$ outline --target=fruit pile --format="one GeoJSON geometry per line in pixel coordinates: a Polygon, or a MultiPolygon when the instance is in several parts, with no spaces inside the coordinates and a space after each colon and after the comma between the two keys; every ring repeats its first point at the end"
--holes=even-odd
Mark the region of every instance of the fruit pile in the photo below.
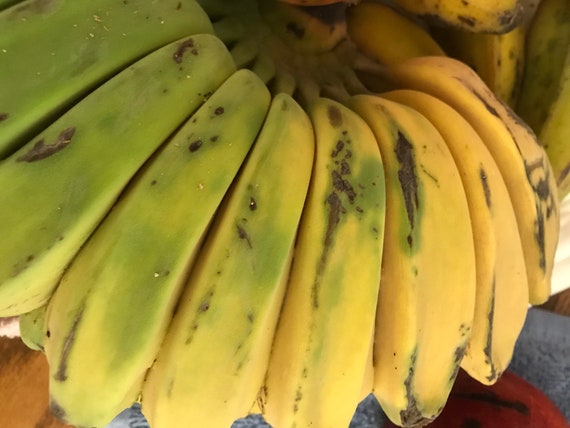
{"type": "Polygon", "coordinates": [[[545,0],[531,8],[524,1],[397,0],[387,3],[365,0],[353,4],[331,1],[217,0],[0,0],[0,317],[20,315],[21,337],[28,346],[44,352],[49,363],[51,408],[56,417],[76,426],[102,427],[136,400],[153,428],[175,428],[187,425],[224,428],[246,414],[261,413],[274,428],[347,427],[359,401],[372,392],[394,424],[410,427],[427,424],[442,412],[460,368],[481,384],[494,384],[507,369],[529,305],[547,300],[558,238],[560,199],[568,192],[570,84],[570,3],[565,0],[545,0]]]}

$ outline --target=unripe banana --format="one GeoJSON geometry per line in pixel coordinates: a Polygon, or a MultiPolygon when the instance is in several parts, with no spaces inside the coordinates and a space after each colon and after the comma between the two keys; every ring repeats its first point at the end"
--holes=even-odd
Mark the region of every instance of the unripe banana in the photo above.
{"type": "Polygon", "coordinates": [[[269,105],[269,93],[261,81],[249,70],[241,70],[229,77],[171,139],[168,143],[137,177],[70,264],[50,302],[47,316],[45,349],[50,368],[50,395],[53,410],[61,420],[80,426],[103,426],[136,399],[143,377],[155,358],[165,334],[203,235],[242,163],[260,128],[269,105]],[[248,108],[243,108],[242,101],[248,98],[248,108]]]}
{"type": "Polygon", "coordinates": [[[266,120],[243,169],[216,217],[189,278],[165,340],[145,383],[142,395],[142,410],[154,428],[183,428],[191,421],[196,427],[227,428],[236,419],[248,414],[263,383],[272,340],[286,286],[295,238],[311,175],[314,146],[313,130],[306,114],[292,98],[284,94],[274,97],[266,120]]]}
{"type": "Polygon", "coordinates": [[[414,109],[375,95],[359,95],[350,99],[349,106],[365,120],[373,131],[381,151],[386,176],[386,217],[382,269],[376,318],[374,349],[374,394],[388,417],[397,425],[410,427],[426,423],[440,413],[448,397],[470,336],[475,303],[476,269],[472,229],[467,201],[460,175],[452,156],[442,137],[431,123],[414,109]]]}
{"type": "Polygon", "coordinates": [[[44,347],[45,329],[44,330],[47,307],[47,304],[39,307],[29,312],[19,315],[19,324],[20,338],[28,348],[38,351],[43,351],[44,347]]]}
{"type": "Polygon", "coordinates": [[[374,327],[374,317],[378,293],[384,226],[385,191],[382,161],[374,136],[368,127],[356,114],[337,102],[320,97],[309,109],[316,136],[316,150],[313,176],[299,231],[291,273],[273,345],[265,384],[260,395],[259,405],[268,423],[275,427],[347,427],[361,398],[370,355],[370,341],[374,327]]]}
{"type": "Polygon", "coordinates": [[[39,132],[45,126],[103,81],[151,51],[187,35],[212,32],[212,27],[207,16],[194,0],[164,0],[159,2],[139,0],[122,1],[112,0],[96,0],[85,2],[70,0],[57,0],[47,1],[27,0],[0,13],[0,158],[4,158],[39,132]]]}
{"type": "Polygon", "coordinates": [[[66,266],[110,208],[133,175],[164,141],[235,69],[231,55],[218,39],[210,35],[195,35],[170,44],[154,52],[111,79],[76,105],[44,131],[9,158],[0,163],[0,206],[11,208],[0,210],[0,234],[3,238],[0,247],[0,316],[14,315],[30,311],[46,303],[66,266]]]}

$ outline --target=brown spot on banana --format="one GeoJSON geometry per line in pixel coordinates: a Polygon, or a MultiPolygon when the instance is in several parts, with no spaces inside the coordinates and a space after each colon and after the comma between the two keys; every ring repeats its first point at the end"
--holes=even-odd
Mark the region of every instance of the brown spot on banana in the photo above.
{"type": "Polygon", "coordinates": [[[417,348],[415,348],[410,357],[410,363],[408,375],[404,381],[406,392],[407,405],[406,409],[400,411],[400,418],[403,426],[421,426],[427,422],[426,418],[422,414],[417,405],[413,392],[413,388],[412,384],[414,375],[417,356],[417,348]]]}
{"type": "Polygon", "coordinates": [[[298,23],[291,21],[286,24],[286,33],[292,34],[297,39],[301,40],[304,38],[305,32],[305,28],[301,27],[298,23]]]}
{"type": "Polygon", "coordinates": [[[0,122],[7,120],[9,118],[9,114],[7,113],[0,113],[0,122]]]}
{"type": "Polygon", "coordinates": [[[241,226],[240,225],[236,225],[238,235],[239,239],[244,240],[247,244],[250,249],[254,247],[252,247],[252,242],[250,237],[246,230],[241,226]]]}
{"type": "Polygon", "coordinates": [[[195,47],[193,39],[189,38],[181,42],[176,50],[173,55],[173,59],[177,64],[181,64],[186,51],[190,49],[193,55],[198,55],[198,51],[195,47]]]}
{"type": "Polygon", "coordinates": [[[192,342],[194,334],[199,327],[200,320],[201,316],[209,310],[212,297],[214,296],[215,286],[212,286],[202,297],[200,302],[201,302],[196,311],[192,322],[189,327],[188,332],[185,342],[186,346],[192,342]]]}
{"type": "Polygon", "coordinates": [[[338,107],[332,105],[328,107],[327,113],[330,125],[335,128],[342,126],[343,122],[342,115],[338,107]]]}
{"type": "Polygon", "coordinates": [[[67,415],[65,409],[54,400],[50,398],[49,409],[53,416],[64,423],[68,422],[67,421],[67,415]]]}
{"type": "Polygon", "coordinates": [[[17,162],[33,162],[45,159],[62,150],[68,146],[75,132],[75,127],[70,127],[63,130],[53,144],[46,145],[43,138],[36,142],[34,146],[28,152],[17,158],[17,162]]]}

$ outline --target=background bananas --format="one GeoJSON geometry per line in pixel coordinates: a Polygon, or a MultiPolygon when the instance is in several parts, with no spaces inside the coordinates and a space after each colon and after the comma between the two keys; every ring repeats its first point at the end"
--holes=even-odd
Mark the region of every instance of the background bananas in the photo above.
{"type": "Polygon", "coordinates": [[[565,41],[570,31],[566,17],[561,0],[543,0],[536,12],[521,0],[465,2],[454,0],[362,2],[249,0],[117,1],[97,0],[86,5],[68,0],[0,0],[0,207],[0,258],[0,316],[19,315],[24,343],[47,354],[53,411],[59,418],[81,426],[101,426],[137,400],[154,428],[176,427],[190,418],[198,425],[224,427],[248,413],[260,413],[276,428],[347,427],[359,401],[372,392],[394,424],[412,426],[432,420],[441,412],[460,367],[483,384],[495,383],[508,366],[528,306],[547,300],[559,230],[559,205],[570,158],[564,146],[568,108],[567,43],[555,51],[553,61],[542,54],[549,40],[565,41]],[[544,75],[555,83],[544,91],[544,75]],[[549,97],[535,101],[542,90],[549,97]]]}

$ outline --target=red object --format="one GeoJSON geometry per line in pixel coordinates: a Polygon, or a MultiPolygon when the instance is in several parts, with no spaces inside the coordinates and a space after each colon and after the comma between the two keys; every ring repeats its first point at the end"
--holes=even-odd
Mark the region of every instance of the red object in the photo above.
{"type": "MultiPolygon", "coordinates": [[[[540,390],[522,378],[507,370],[494,385],[488,386],[481,384],[467,375],[464,371],[460,371],[445,407],[441,414],[431,423],[425,426],[429,428],[569,428],[570,424],[551,400],[540,390]]],[[[391,423],[387,423],[386,428],[398,426],[391,423]]]]}

